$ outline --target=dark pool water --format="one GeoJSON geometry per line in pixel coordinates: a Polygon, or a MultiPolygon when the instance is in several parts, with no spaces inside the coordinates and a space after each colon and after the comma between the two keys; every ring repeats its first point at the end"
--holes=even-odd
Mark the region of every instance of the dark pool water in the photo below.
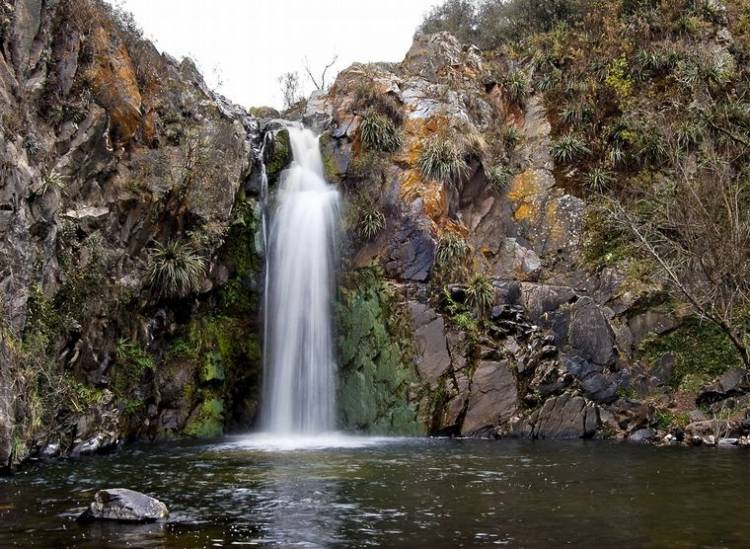
{"type": "Polygon", "coordinates": [[[721,449],[663,449],[611,443],[538,443],[505,441],[413,440],[382,441],[362,447],[269,451],[231,439],[214,444],[178,444],[129,448],[114,455],[30,467],[13,477],[0,479],[0,547],[219,547],[223,546],[452,548],[457,547],[750,547],[750,452],[721,449]],[[165,525],[78,525],[74,519],[91,499],[97,488],[127,487],[158,496],[173,512],[165,525]]]}

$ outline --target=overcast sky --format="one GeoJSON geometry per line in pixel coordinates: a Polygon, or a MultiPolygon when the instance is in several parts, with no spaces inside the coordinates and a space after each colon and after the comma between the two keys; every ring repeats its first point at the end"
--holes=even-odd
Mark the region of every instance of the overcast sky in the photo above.
{"type": "MultiPolygon", "coordinates": [[[[337,54],[339,59],[333,70],[341,70],[354,62],[387,61],[400,61],[410,46],[412,37],[423,16],[438,0],[110,0],[115,4],[131,12],[147,37],[160,49],[178,58],[189,56],[196,60],[210,86],[234,101],[247,107],[267,105],[279,108],[282,104],[278,77],[285,72],[298,71],[302,77],[305,57],[317,73],[337,54]]],[[[312,89],[305,79],[308,92],[312,89]]]]}

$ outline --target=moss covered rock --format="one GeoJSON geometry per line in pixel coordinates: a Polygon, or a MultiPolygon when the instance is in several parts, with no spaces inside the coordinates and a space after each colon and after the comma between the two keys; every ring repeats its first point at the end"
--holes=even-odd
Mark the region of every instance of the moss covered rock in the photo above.
{"type": "Polygon", "coordinates": [[[345,288],[341,289],[341,297],[337,305],[338,349],[340,365],[338,404],[340,422],[345,429],[384,434],[416,434],[425,432],[425,427],[418,422],[415,408],[408,400],[408,390],[411,382],[416,380],[412,359],[412,343],[406,318],[398,308],[393,291],[383,279],[380,270],[367,268],[352,274],[345,288]]]}

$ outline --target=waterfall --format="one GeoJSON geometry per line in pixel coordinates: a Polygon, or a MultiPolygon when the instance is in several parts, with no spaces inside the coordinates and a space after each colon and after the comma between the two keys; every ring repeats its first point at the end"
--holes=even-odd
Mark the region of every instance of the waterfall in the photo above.
{"type": "Polygon", "coordinates": [[[331,308],[334,270],[335,240],[338,218],[339,195],[336,189],[325,181],[318,139],[310,130],[293,127],[288,127],[293,158],[289,168],[283,172],[272,213],[268,239],[266,277],[264,380],[262,423],[265,430],[275,434],[315,434],[333,431],[335,427],[335,363],[333,351],[331,308]]]}

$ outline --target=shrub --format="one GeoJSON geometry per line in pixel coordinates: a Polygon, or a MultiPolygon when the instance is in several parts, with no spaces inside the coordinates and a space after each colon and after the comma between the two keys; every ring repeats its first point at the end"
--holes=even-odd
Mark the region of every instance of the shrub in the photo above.
{"type": "Polygon", "coordinates": [[[363,115],[359,128],[361,140],[366,149],[377,150],[385,152],[393,152],[397,150],[401,147],[401,138],[399,130],[395,123],[387,116],[378,112],[372,108],[368,108],[363,115]]]}
{"type": "Polygon", "coordinates": [[[601,193],[607,190],[614,181],[614,175],[609,171],[600,167],[596,167],[588,171],[584,176],[584,182],[589,189],[595,192],[601,193]]]}
{"type": "Polygon", "coordinates": [[[366,150],[368,151],[360,151],[353,159],[348,170],[348,175],[355,178],[364,180],[365,179],[373,181],[381,181],[384,179],[389,163],[386,156],[380,151],[366,150]]]}
{"type": "Polygon", "coordinates": [[[528,98],[532,91],[531,81],[527,73],[521,69],[514,69],[505,74],[501,82],[506,94],[510,101],[521,107],[524,106],[528,98]]]}
{"type": "Polygon", "coordinates": [[[591,150],[587,146],[584,141],[574,134],[569,134],[562,137],[553,143],[550,152],[552,156],[556,161],[568,164],[576,160],[591,154],[591,150]]]}
{"type": "Polygon", "coordinates": [[[370,240],[383,230],[386,225],[386,219],[384,214],[379,210],[373,207],[367,207],[362,213],[358,226],[358,232],[365,239],[370,240]]]}
{"type": "Polygon", "coordinates": [[[464,264],[470,253],[470,247],[466,240],[460,235],[450,232],[446,232],[439,240],[436,253],[436,263],[439,267],[448,268],[464,264]]]}
{"type": "Polygon", "coordinates": [[[509,153],[515,151],[518,145],[521,140],[521,134],[519,130],[514,126],[509,126],[504,129],[502,136],[506,149],[509,153]]]}
{"type": "Polygon", "coordinates": [[[157,243],[154,248],[149,250],[149,261],[147,273],[147,283],[157,297],[183,297],[198,289],[205,275],[205,263],[203,259],[190,244],[177,241],[172,241],[166,244],[157,243]]]}
{"type": "Polygon", "coordinates": [[[487,277],[481,274],[477,274],[472,279],[466,291],[467,301],[469,305],[474,307],[482,316],[488,311],[494,302],[495,291],[492,283],[487,277]]]}
{"type": "Polygon", "coordinates": [[[418,162],[420,171],[425,178],[437,181],[445,185],[455,186],[458,181],[468,173],[468,166],[464,158],[464,148],[453,141],[443,137],[434,137],[427,142],[421,153],[418,162]]]}
{"type": "Polygon", "coordinates": [[[55,170],[52,170],[44,176],[42,184],[41,193],[43,195],[50,191],[54,189],[62,190],[65,186],[65,178],[60,173],[55,170]]]}
{"type": "Polygon", "coordinates": [[[505,188],[510,182],[514,176],[513,170],[508,166],[502,164],[485,169],[485,176],[495,189],[499,191],[505,188]]]}
{"type": "Polygon", "coordinates": [[[392,95],[383,91],[371,81],[358,83],[354,95],[354,109],[364,111],[371,109],[386,116],[399,126],[403,121],[403,115],[401,111],[401,107],[397,99],[392,95]]]}

